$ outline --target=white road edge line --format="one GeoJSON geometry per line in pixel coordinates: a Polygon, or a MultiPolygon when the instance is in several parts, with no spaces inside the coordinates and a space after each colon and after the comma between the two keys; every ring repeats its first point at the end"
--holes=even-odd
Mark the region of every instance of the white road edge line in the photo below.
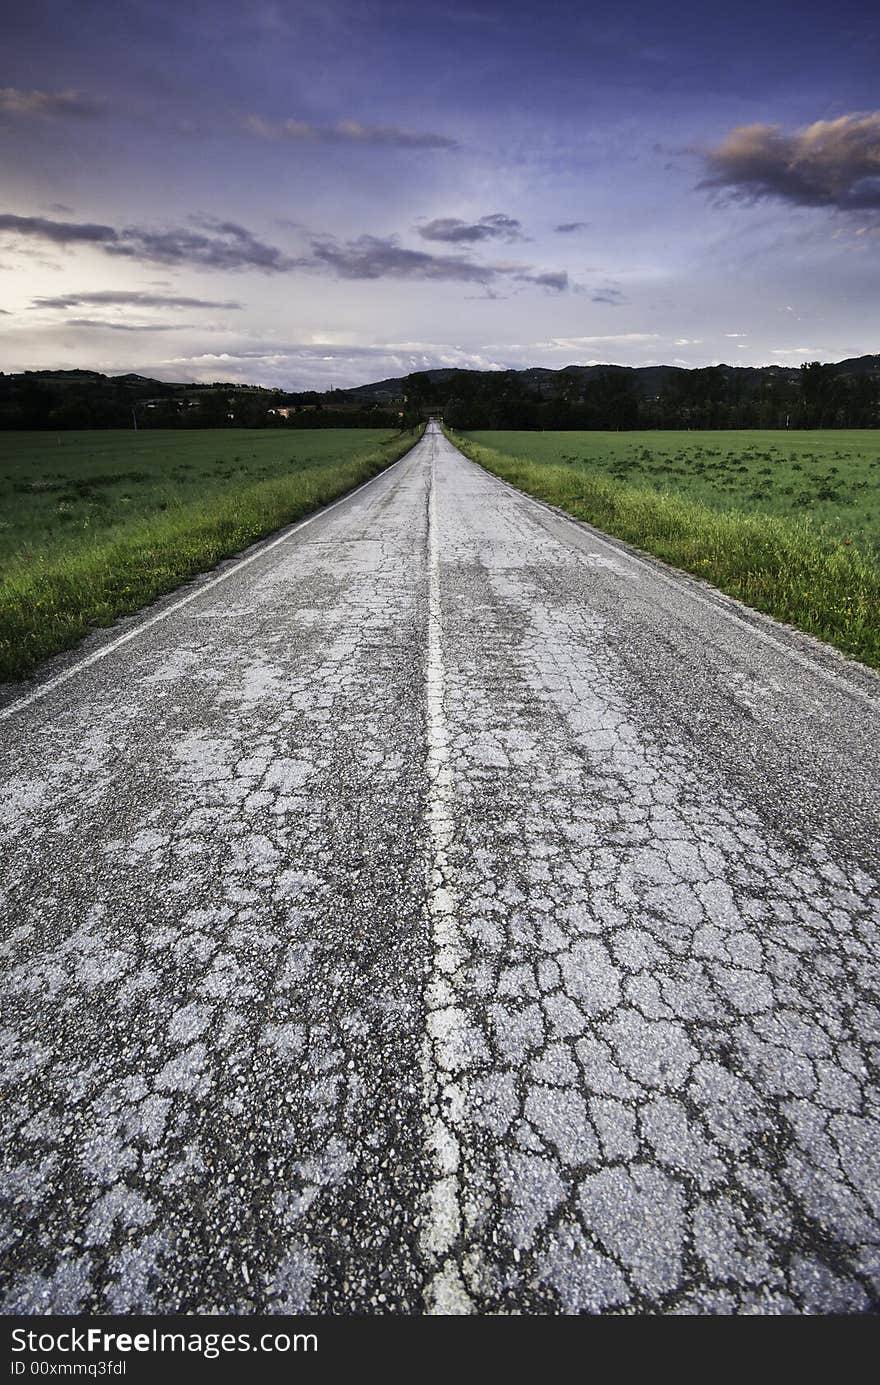
{"type": "Polygon", "coordinates": [[[464,1116],[466,1093],[462,1078],[464,1013],[456,1004],[451,980],[463,960],[457,921],[458,899],[449,873],[449,849],[453,841],[452,786],[447,725],[444,710],[445,676],[442,639],[435,475],[436,433],[432,433],[430,486],[428,504],[428,628],[426,674],[426,754],[428,849],[426,865],[426,905],[433,953],[430,979],[426,988],[426,1031],[422,1044],[422,1072],[426,1114],[425,1153],[431,1176],[420,1233],[420,1248],[431,1272],[425,1291],[426,1312],[430,1315],[464,1315],[476,1312],[451,1251],[462,1232],[461,1148],[456,1131],[464,1116]]]}
{"type": "Polygon", "coordinates": [[[296,536],[304,529],[391,472],[411,455],[418,442],[401,457],[377,474],[310,516],[296,523],[277,538],[263,544],[253,553],[243,558],[215,577],[199,584],[198,588],[110,642],[54,678],[39,686],[30,693],[0,709],[0,722],[9,719],[14,713],[30,706],[150,628],[193,602],[212,589],[262,557],[267,553],[296,536]]]}
{"type": "MultiPolygon", "coordinates": [[[[685,591],[706,609],[721,615],[816,676],[876,711],[878,707],[878,697],[850,684],[845,679],[784,642],[740,613],[736,599],[719,590],[712,596],[705,594],[696,584],[701,580],[682,570],[683,582],[673,573],[663,571],[662,560],[645,558],[629,549],[622,541],[603,534],[586,521],[558,512],[555,507],[521,490],[466,456],[447,439],[447,443],[468,463],[496,481],[516,497],[558,521],[572,523],[576,528],[586,530],[597,545],[640,568],[668,586],[680,592],[685,591]]],[[[749,613],[763,621],[772,621],[773,617],[756,610],[749,613]]],[[[875,671],[859,663],[858,668],[872,675],[875,671]]],[[[832,646],[827,646],[833,655],[838,655],[832,646]]]]}

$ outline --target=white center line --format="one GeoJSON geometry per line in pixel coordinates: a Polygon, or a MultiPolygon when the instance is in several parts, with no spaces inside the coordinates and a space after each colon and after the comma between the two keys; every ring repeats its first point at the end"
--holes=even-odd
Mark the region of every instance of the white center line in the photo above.
{"type": "Polygon", "coordinates": [[[463,1117],[466,1094],[463,1079],[465,1015],[456,1005],[451,979],[461,964],[462,956],[457,920],[457,898],[450,876],[449,854],[453,838],[452,779],[444,705],[445,677],[442,641],[435,471],[438,432],[430,431],[431,469],[428,509],[428,633],[426,675],[426,754],[428,847],[426,905],[430,927],[433,955],[431,974],[426,993],[427,1025],[422,1050],[422,1067],[426,1109],[426,1157],[432,1173],[420,1236],[421,1250],[431,1270],[425,1293],[426,1313],[436,1315],[461,1315],[476,1312],[452,1253],[462,1233],[461,1150],[457,1133],[463,1117]]]}

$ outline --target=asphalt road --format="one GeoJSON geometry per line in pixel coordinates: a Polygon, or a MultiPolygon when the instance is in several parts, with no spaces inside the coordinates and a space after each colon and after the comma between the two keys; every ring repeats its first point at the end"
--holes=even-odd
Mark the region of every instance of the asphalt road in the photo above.
{"type": "Polygon", "coordinates": [[[865,1313],[880,1302],[880,1042],[878,888],[878,679],[867,671],[519,495],[466,461],[432,427],[412,454],[359,492],[59,665],[53,677],[0,711],[3,765],[3,1269],[6,1312],[865,1313]]]}

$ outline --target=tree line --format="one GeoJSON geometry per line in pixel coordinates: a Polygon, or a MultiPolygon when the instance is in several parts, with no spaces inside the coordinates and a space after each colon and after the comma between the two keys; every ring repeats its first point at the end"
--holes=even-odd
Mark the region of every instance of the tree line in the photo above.
{"type": "Polygon", "coordinates": [[[17,375],[0,375],[0,429],[47,430],[87,429],[220,428],[400,428],[402,407],[348,399],[342,392],[324,394],[313,391],[290,392],[218,382],[208,386],[189,387],[136,377],[108,377],[89,372],[30,372],[17,375]]]}
{"type": "Polygon", "coordinates": [[[561,371],[550,390],[525,387],[515,372],[459,373],[449,382],[427,382],[424,377],[408,377],[408,399],[418,399],[423,410],[441,409],[446,423],[458,430],[497,429],[548,429],[552,430],[862,428],[880,427],[880,375],[846,374],[836,366],[815,362],[803,365],[797,374],[766,372],[729,373],[721,366],[666,372],[657,393],[647,393],[631,370],[610,367],[585,380],[580,373],[561,371]]]}
{"type": "Polygon", "coordinates": [[[675,368],[573,367],[554,372],[478,371],[417,372],[399,381],[400,399],[370,397],[369,390],[287,391],[219,382],[209,385],[170,384],[135,376],[109,377],[85,371],[0,374],[0,428],[15,429],[341,427],[411,428],[430,413],[440,413],[453,429],[576,430],[791,428],[872,428],[880,426],[880,370],[858,372],[812,361],[798,369],[675,368]]]}

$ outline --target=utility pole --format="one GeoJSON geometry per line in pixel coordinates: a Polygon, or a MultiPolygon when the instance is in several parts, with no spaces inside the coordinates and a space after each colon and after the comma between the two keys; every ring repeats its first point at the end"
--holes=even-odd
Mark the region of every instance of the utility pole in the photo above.
{"type": "Polygon", "coordinates": [[[132,410],[133,428],[136,433],[138,431],[138,427],[136,413],[136,409],[133,405],[132,410]]]}

